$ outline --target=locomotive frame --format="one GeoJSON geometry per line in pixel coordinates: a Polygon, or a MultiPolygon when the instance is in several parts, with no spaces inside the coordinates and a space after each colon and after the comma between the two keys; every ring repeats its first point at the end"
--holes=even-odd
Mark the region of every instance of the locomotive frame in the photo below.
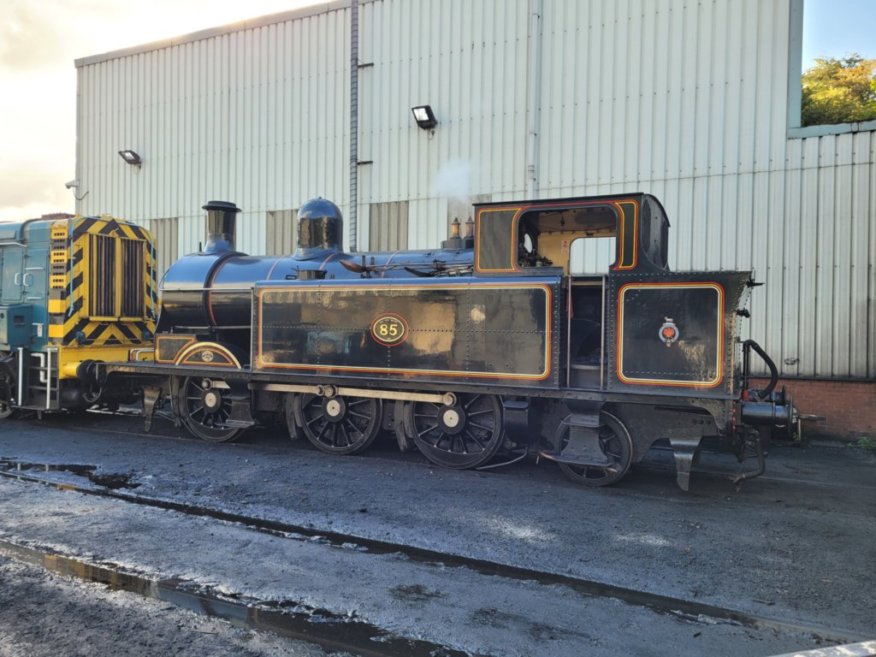
{"type": "Polygon", "coordinates": [[[342,218],[337,207],[321,198],[305,203],[299,212],[299,247],[294,256],[275,258],[245,256],[234,249],[236,205],[222,202],[207,203],[208,246],[174,264],[164,276],[153,362],[99,364],[96,379],[142,390],[148,429],[155,406],[169,402],[176,420],[202,439],[228,441],[253,424],[283,418],[293,438],[305,437],[325,452],[348,454],[365,450],[381,428],[393,430],[403,450],[415,444],[428,459],[445,467],[483,467],[502,449],[536,450],[540,457],[557,461],[567,476],[588,486],[615,483],[659,439],[667,439],[675,456],[678,485],[687,490],[692,465],[705,437],[715,436],[740,458],[755,454],[759,465],[739,480],[763,471],[763,444],[773,430],[794,438],[799,417],[785,393],[774,390],[778,373],[758,345],[737,339],[752,282],[750,272],[671,272],[667,265],[668,221],[659,200],[645,193],[597,197],[476,204],[472,231],[464,237],[454,234],[437,251],[349,254],[341,248],[342,218]],[[614,236],[616,257],[608,272],[580,277],[570,271],[572,242],[596,236],[614,236]],[[764,359],[773,377],[765,390],[752,390],[748,381],[751,350],[764,359]]]}

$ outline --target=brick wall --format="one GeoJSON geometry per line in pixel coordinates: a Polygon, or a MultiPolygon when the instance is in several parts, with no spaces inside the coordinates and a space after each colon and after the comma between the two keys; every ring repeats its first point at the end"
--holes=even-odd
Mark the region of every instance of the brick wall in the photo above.
{"type": "MultiPolygon", "coordinates": [[[[794,405],[801,414],[813,414],[826,418],[818,421],[806,421],[803,425],[804,436],[837,438],[847,440],[856,440],[863,436],[876,437],[876,382],[853,382],[822,380],[808,380],[791,379],[778,381],[779,390],[784,385],[792,398],[794,405]]],[[[752,387],[764,387],[768,381],[764,379],[754,379],[752,387]]]]}

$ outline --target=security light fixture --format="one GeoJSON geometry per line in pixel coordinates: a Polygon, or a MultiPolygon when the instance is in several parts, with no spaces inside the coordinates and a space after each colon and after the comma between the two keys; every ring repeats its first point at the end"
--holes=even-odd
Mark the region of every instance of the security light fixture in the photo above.
{"type": "Polygon", "coordinates": [[[411,110],[417,124],[421,129],[428,130],[434,128],[437,124],[437,120],[430,105],[414,106],[411,110]]]}
{"type": "Polygon", "coordinates": [[[120,156],[127,164],[134,165],[140,168],[142,161],[140,155],[136,152],[127,148],[126,150],[121,150],[118,152],[120,156]]]}

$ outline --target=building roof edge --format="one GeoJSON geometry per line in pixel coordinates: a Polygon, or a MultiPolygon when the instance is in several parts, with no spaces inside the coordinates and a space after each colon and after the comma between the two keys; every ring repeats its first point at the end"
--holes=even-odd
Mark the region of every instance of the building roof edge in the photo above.
{"type": "MultiPolygon", "coordinates": [[[[301,8],[240,21],[233,23],[139,45],[75,59],[74,64],[77,69],[111,60],[211,38],[231,33],[319,15],[347,9],[351,6],[351,0],[335,0],[328,2],[324,2],[301,8]]],[[[375,0],[359,0],[362,5],[375,0]]]]}

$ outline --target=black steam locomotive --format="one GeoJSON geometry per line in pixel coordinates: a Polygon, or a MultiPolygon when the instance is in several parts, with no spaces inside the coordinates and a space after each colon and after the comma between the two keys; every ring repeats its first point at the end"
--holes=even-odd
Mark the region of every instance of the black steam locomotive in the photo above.
{"type": "Polygon", "coordinates": [[[255,257],[235,251],[235,204],[220,202],[207,203],[208,241],[202,251],[180,259],[164,274],[153,363],[108,364],[97,369],[103,384],[143,387],[148,424],[156,406],[169,403],[176,418],[193,434],[209,441],[227,441],[255,424],[284,418],[292,438],[305,437],[322,451],[349,455],[367,449],[381,429],[393,431],[402,450],[414,445],[432,462],[452,468],[476,468],[491,462],[499,452],[530,453],[558,462],[565,475],[586,485],[614,484],[660,439],[666,439],[674,452],[679,486],[687,490],[691,466],[705,438],[715,437],[738,456],[757,455],[758,467],[741,478],[763,471],[763,443],[774,430],[793,437],[799,416],[783,392],[776,392],[776,368],[758,344],[739,340],[739,324],[752,282],[750,272],[671,272],[667,265],[668,220],[658,199],[646,194],[628,195],[480,204],[462,235],[458,221],[450,238],[437,250],[350,254],[342,251],[342,215],[333,203],[320,198],[304,204],[298,214],[298,250],[287,257],[255,257]],[[583,276],[569,273],[574,241],[614,237],[615,261],[605,273],[583,276]],[[764,360],[773,376],[764,390],[749,388],[750,352],[764,360]]]}

